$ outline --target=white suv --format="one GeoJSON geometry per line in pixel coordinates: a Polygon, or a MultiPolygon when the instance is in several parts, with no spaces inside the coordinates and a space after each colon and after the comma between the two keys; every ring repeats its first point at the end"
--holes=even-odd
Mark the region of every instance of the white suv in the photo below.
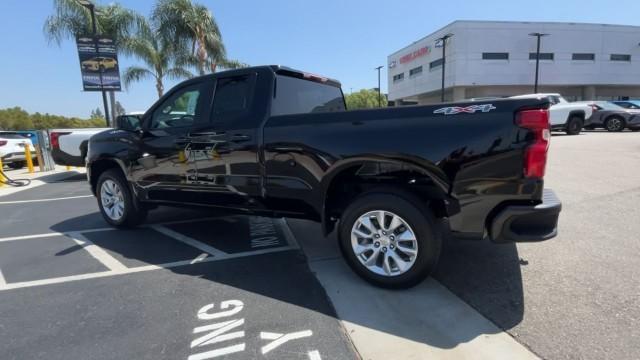
{"type": "Polygon", "coordinates": [[[36,160],[36,152],[31,140],[17,133],[8,131],[0,131],[0,158],[2,159],[2,163],[14,169],[22,168],[25,164],[25,147],[29,146],[32,158],[36,160]]]}
{"type": "Polygon", "coordinates": [[[583,103],[572,103],[567,101],[559,93],[540,93],[536,94],[528,94],[509,97],[514,99],[533,98],[548,97],[552,105],[549,110],[551,129],[563,131],[570,135],[576,135],[580,133],[583,127],[588,126],[587,122],[593,113],[593,109],[590,105],[583,103]]]}

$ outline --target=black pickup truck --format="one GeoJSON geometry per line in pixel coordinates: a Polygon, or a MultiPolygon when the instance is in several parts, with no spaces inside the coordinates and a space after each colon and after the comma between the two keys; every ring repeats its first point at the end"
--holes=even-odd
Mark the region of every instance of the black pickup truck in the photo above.
{"type": "Polygon", "coordinates": [[[407,287],[418,283],[434,269],[441,249],[443,222],[454,237],[479,240],[487,237],[496,243],[545,240],[555,236],[561,203],[543,184],[549,139],[548,98],[493,100],[489,103],[476,102],[347,111],[339,81],[279,66],[262,66],[222,72],[185,81],[168,92],[142,116],[121,116],[115,129],[94,135],[89,141],[87,175],[105,221],[115,226],[133,226],[143,221],[148,210],[158,204],[218,207],[232,211],[276,217],[297,217],[321,222],[326,235],[337,226],[340,246],[350,266],[366,280],[384,287],[407,287]]]}

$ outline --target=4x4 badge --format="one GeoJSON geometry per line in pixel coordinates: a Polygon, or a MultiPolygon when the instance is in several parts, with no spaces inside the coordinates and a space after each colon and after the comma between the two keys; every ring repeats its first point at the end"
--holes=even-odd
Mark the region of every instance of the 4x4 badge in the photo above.
{"type": "Polygon", "coordinates": [[[459,106],[441,108],[434,111],[434,114],[439,114],[450,115],[462,113],[474,113],[478,111],[485,112],[489,112],[497,108],[491,104],[483,104],[481,105],[473,105],[465,107],[457,107],[459,106]]]}

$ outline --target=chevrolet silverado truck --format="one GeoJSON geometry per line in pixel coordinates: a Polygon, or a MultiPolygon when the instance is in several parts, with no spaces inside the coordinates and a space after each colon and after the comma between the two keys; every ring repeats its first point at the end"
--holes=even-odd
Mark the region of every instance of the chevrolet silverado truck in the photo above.
{"type": "Polygon", "coordinates": [[[443,239],[443,222],[455,239],[490,239],[497,243],[546,240],[555,236],[561,203],[551,190],[543,188],[549,138],[549,98],[505,99],[482,103],[462,103],[347,111],[339,81],[279,66],[261,66],[221,72],[188,80],[174,87],[141,116],[120,116],[115,128],[95,135],[89,140],[87,177],[105,221],[116,227],[131,227],[143,221],[148,211],[157,205],[204,206],[263,216],[303,218],[321,222],[325,235],[336,229],[341,249],[351,268],[366,280],[383,287],[401,288],[415,285],[435,269],[443,239]]]}

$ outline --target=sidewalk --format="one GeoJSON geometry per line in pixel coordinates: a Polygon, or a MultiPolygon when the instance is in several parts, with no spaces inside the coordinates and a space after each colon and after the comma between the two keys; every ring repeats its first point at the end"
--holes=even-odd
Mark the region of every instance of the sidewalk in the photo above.
{"type": "Polygon", "coordinates": [[[27,179],[32,181],[28,186],[12,186],[5,183],[0,184],[0,196],[12,194],[24,190],[43,185],[49,183],[61,181],[73,177],[82,177],[86,172],[85,168],[75,167],[71,167],[71,170],[66,170],[66,167],[57,165],[54,171],[39,172],[37,166],[35,172],[30,174],[26,168],[14,170],[3,169],[5,175],[14,180],[27,179]]]}

